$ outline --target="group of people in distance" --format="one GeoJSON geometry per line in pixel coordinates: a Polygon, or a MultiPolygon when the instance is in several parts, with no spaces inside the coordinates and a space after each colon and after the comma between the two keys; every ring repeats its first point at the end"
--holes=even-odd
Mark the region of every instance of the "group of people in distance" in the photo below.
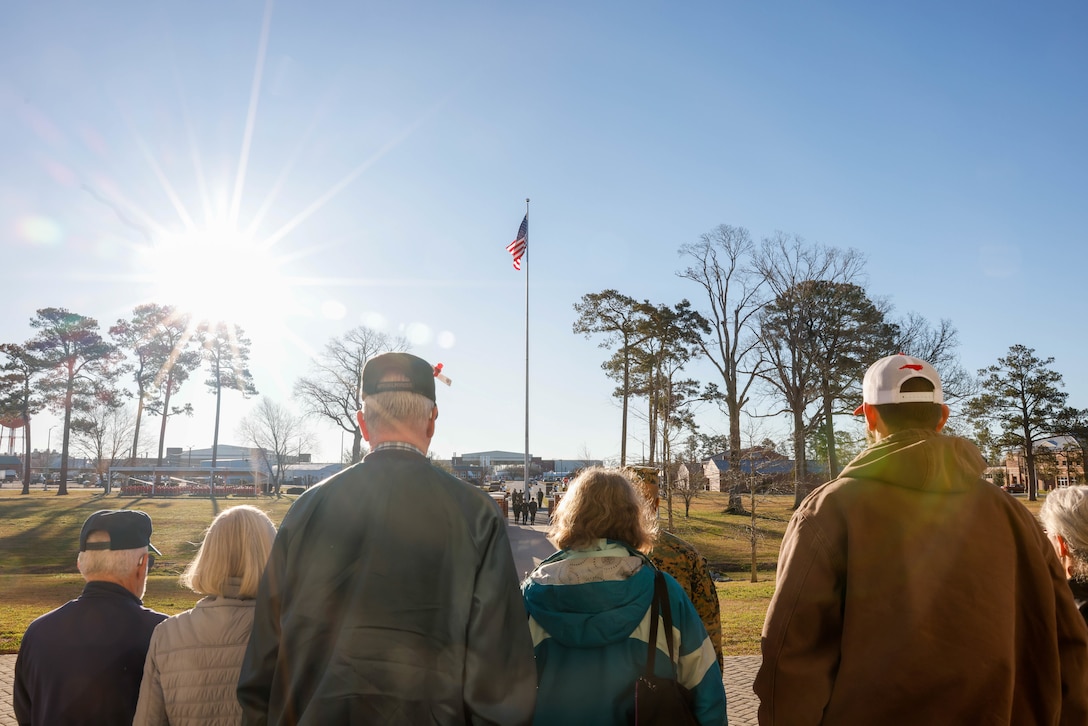
{"type": "MultiPolygon", "coordinates": [[[[141,606],[153,555],[151,518],[139,511],[103,510],[88,518],[80,535],[78,565],[87,583],[80,597],[31,623],[17,658],[14,703],[18,724],[630,724],[636,680],[646,669],[655,576],[663,570],[676,650],[658,632],[654,672],[686,687],[697,724],[726,724],[720,605],[705,559],[680,539],[657,528],[657,486],[616,469],[590,468],[576,477],[553,512],[547,536],[557,549],[519,584],[504,518],[488,495],[431,465],[426,456],[438,416],[433,368],[417,356],[390,352],[367,361],[362,374],[359,425],[372,450],[364,459],[299,496],[277,528],[251,505],[228,508],[215,518],[182,581],[203,597],[192,610],[170,618],[141,606]]],[[[1050,492],[1036,522],[1025,507],[981,477],[986,463],[970,441],[940,433],[948,416],[938,374],[926,361],[899,354],[876,361],[864,375],[862,406],[871,445],[834,480],[814,490],[794,512],[781,545],[776,589],[762,631],[763,660],[754,684],[761,724],[1087,724],[1088,711],[1088,486],[1050,492]]]]}
{"type": "Polygon", "coordinates": [[[531,495],[527,497],[523,491],[514,491],[511,496],[511,507],[513,511],[514,519],[515,523],[535,525],[538,510],[540,507],[540,499],[531,495]]]}

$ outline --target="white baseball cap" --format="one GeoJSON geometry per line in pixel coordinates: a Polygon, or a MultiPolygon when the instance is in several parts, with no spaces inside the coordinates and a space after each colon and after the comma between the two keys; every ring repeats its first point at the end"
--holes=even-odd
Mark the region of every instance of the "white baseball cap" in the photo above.
{"type": "MultiPolygon", "coordinates": [[[[905,403],[912,402],[927,402],[943,404],[943,395],[940,378],[933,366],[923,360],[900,353],[882,358],[870,366],[866,372],[863,381],[863,402],[872,405],[905,403]],[[926,379],[934,385],[934,391],[904,392],[899,389],[906,380],[920,377],[926,379]]],[[[864,406],[859,406],[854,412],[855,416],[861,414],[864,406]]]]}

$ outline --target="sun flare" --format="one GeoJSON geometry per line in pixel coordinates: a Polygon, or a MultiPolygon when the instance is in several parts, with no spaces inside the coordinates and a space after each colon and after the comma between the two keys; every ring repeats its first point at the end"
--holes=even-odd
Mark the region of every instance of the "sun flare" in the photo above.
{"type": "Polygon", "coordinates": [[[236,323],[247,329],[261,329],[279,325],[293,306],[291,290],[283,272],[284,260],[275,256],[269,246],[225,227],[193,230],[181,235],[166,236],[144,249],[141,262],[144,272],[156,291],[156,298],[192,315],[197,320],[236,323]]]}

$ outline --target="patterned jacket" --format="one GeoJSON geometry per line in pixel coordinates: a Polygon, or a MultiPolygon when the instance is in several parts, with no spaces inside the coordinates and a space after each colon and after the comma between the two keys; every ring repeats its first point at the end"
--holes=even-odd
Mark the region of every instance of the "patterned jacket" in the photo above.
{"type": "Polygon", "coordinates": [[[711,575],[707,561],[691,544],[668,532],[661,530],[650,554],[650,558],[659,569],[671,575],[683,588],[693,603],[712,642],[719,665],[722,665],[722,633],[719,601],[715,585],[711,575]]]}

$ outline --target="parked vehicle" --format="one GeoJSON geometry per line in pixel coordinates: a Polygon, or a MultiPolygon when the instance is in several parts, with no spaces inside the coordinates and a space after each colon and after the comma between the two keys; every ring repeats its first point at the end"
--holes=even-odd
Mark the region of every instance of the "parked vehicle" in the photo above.
{"type": "Polygon", "coordinates": [[[1011,483],[1003,486],[1004,490],[1009,493],[1025,493],[1026,489],[1024,485],[1020,483],[1011,483]]]}

